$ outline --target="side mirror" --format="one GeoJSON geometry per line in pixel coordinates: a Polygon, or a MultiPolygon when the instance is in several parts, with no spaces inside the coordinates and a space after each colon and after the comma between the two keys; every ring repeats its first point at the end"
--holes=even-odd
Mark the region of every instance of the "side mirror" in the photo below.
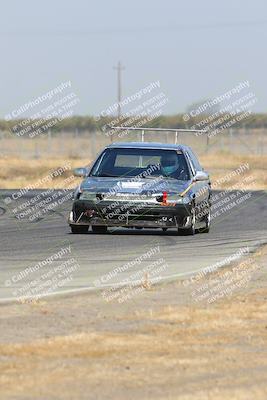
{"type": "Polygon", "coordinates": [[[197,171],[196,174],[193,179],[195,182],[200,181],[205,181],[209,180],[209,176],[206,172],[202,171],[197,171]]]}
{"type": "Polygon", "coordinates": [[[86,177],[88,173],[88,170],[85,168],[75,168],[73,171],[74,176],[81,177],[86,177]]]}

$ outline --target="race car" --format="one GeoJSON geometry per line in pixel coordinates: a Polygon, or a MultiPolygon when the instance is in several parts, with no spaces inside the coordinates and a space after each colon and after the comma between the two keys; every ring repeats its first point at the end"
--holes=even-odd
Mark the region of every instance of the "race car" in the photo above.
{"type": "Polygon", "coordinates": [[[175,229],[178,234],[187,235],[193,235],[198,231],[207,233],[210,229],[211,184],[208,173],[204,171],[195,155],[190,147],[179,144],[170,144],[146,142],[119,142],[107,146],[97,158],[90,168],[77,168],[73,173],[84,178],[74,194],[73,207],[68,220],[72,233],[77,234],[87,233],[90,226],[94,233],[103,234],[107,232],[109,227],[118,227],[142,229],[147,228],[151,229],[160,228],[164,233],[168,229],[175,229]]]}

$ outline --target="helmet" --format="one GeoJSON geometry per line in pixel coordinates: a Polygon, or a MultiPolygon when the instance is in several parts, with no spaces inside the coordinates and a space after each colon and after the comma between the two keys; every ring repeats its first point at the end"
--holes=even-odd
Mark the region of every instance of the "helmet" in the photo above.
{"type": "Polygon", "coordinates": [[[178,169],[179,164],[178,163],[178,158],[176,152],[172,151],[166,151],[166,154],[163,155],[161,159],[161,168],[163,172],[165,175],[169,175],[171,174],[178,169]]]}

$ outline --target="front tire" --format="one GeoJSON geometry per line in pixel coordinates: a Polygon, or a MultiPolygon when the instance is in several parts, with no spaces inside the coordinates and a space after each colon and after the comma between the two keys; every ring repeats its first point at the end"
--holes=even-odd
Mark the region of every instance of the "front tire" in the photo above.
{"type": "Polygon", "coordinates": [[[92,232],[96,234],[103,234],[107,233],[107,226],[103,226],[93,225],[92,228],[92,232]]]}
{"type": "Polygon", "coordinates": [[[181,235],[194,235],[196,231],[196,213],[194,208],[193,207],[191,214],[191,226],[188,228],[178,228],[178,234],[181,235]]]}
{"type": "Polygon", "coordinates": [[[89,226],[83,225],[72,225],[70,226],[71,228],[71,232],[74,234],[84,234],[88,232],[88,230],[89,226]]]}
{"type": "Polygon", "coordinates": [[[205,223],[206,225],[204,229],[201,229],[201,233],[209,233],[210,229],[211,215],[210,208],[208,212],[208,213],[205,217],[205,223]]]}

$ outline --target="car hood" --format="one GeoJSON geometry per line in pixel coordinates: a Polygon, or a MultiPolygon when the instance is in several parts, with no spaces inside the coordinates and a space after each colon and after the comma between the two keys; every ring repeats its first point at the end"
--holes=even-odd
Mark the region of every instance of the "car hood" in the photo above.
{"type": "Polygon", "coordinates": [[[93,193],[130,194],[136,194],[161,193],[165,191],[169,193],[175,193],[175,194],[183,192],[187,188],[191,181],[182,181],[173,179],[163,178],[147,179],[147,178],[135,180],[134,178],[125,178],[93,177],[89,177],[84,179],[79,188],[83,191],[88,191],[93,193]]]}

